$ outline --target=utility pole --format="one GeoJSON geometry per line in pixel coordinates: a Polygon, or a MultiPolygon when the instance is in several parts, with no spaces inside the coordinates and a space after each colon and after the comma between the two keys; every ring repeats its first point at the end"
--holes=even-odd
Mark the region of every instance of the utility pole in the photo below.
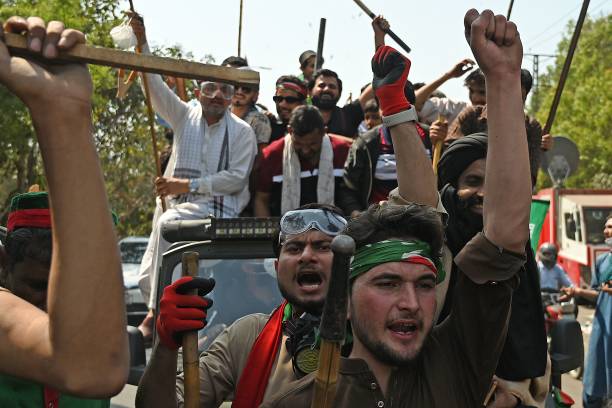
{"type": "Polygon", "coordinates": [[[533,86],[534,90],[538,90],[539,80],[539,61],[540,57],[557,57],[557,55],[546,54],[530,53],[525,53],[524,56],[529,56],[533,58],[532,67],[532,69],[534,80],[533,86]]]}

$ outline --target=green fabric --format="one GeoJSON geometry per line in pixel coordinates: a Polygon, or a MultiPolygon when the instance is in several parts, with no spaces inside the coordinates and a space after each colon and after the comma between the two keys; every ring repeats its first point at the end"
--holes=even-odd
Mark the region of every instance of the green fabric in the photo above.
{"type": "MultiPolygon", "coordinates": [[[[29,381],[6,375],[0,374],[0,407],[39,408],[44,408],[44,393],[42,385],[29,381]]],[[[60,394],[59,404],[59,408],[110,408],[110,399],[101,400],[85,399],[74,397],[68,395],[60,394]]]]}
{"type": "Polygon", "coordinates": [[[410,241],[396,240],[387,240],[369,244],[358,249],[352,259],[349,280],[351,280],[380,264],[391,262],[404,262],[412,256],[418,256],[426,258],[434,264],[437,270],[437,283],[443,282],[445,276],[445,272],[439,256],[434,256],[431,252],[430,246],[425,242],[417,240],[410,241]]]}
{"type": "Polygon", "coordinates": [[[537,253],[541,233],[543,225],[550,203],[547,201],[537,200],[533,200],[531,204],[530,219],[529,223],[530,235],[530,240],[533,251],[537,253]]]}
{"type": "Polygon", "coordinates": [[[282,322],[284,322],[292,318],[293,309],[291,304],[287,303],[284,308],[283,313],[283,317],[282,322]]]}
{"type": "Polygon", "coordinates": [[[29,193],[19,194],[13,197],[11,201],[10,208],[9,212],[13,212],[18,210],[33,209],[49,209],[48,192],[31,192],[29,193]]]}

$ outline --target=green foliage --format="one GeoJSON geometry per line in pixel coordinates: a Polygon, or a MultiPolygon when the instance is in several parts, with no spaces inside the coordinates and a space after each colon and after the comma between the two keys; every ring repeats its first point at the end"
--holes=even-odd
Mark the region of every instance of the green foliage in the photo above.
{"type": "MultiPolygon", "coordinates": [[[[94,135],[105,177],[110,206],[118,215],[120,220],[118,227],[120,236],[149,234],[154,206],[153,180],[155,176],[155,167],[143,93],[137,83],[132,86],[123,100],[116,98],[117,75],[116,70],[99,66],[89,66],[94,85],[93,115],[94,135]]],[[[0,139],[0,221],[4,221],[10,197],[16,193],[26,191],[29,185],[36,183],[45,188],[44,174],[38,148],[28,112],[21,102],[0,86],[0,111],[12,113],[0,115],[0,128],[2,132],[0,139]]],[[[113,47],[109,33],[112,28],[120,23],[123,17],[116,0],[4,0],[0,13],[0,19],[4,20],[13,15],[27,16],[37,15],[46,20],[61,20],[69,27],[78,29],[86,33],[88,43],[108,47],[113,47]]],[[[167,49],[157,49],[155,53],[171,56],[191,58],[191,54],[183,52],[180,46],[176,45],[167,49]]],[[[157,126],[158,144],[164,144],[164,128],[157,126]]]]}
{"type": "MultiPolygon", "coordinates": [[[[568,179],[566,187],[583,188],[612,188],[612,101],[610,97],[612,93],[612,14],[585,21],[552,129],[553,135],[565,135],[572,139],[578,146],[580,153],[580,164],[577,173],[568,179]]],[[[531,101],[531,109],[543,125],[546,121],[575,26],[575,22],[570,22],[563,40],[559,43],[557,52],[559,56],[553,66],[548,68],[548,72],[539,77],[539,89],[534,94],[531,101]]],[[[540,175],[538,188],[550,186],[550,180],[547,175],[540,175]]]]}

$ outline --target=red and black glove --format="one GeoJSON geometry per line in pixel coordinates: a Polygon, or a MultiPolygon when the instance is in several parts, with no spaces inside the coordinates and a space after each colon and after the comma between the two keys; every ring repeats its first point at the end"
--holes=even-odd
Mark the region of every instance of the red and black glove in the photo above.
{"type": "Polygon", "coordinates": [[[171,349],[176,349],[180,348],[182,332],[203,329],[206,325],[207,309],[212,306],[212,300],[203,297],[211,291],[215,284],[214,279],[209,279],[197,277],[183,277],[165,288],[159,304],[159,315],[156,324],[156,329],[161,343],[165,346],[171,349]],[[184,293],[197,288],[198,295],[184,293]]]}
{"type": "Polygon", "coordinates": [[[409,109],[411,105],[406,98],[404,90],[411,64],[410,60],[397,51],[393,48],[388,46],[381,46],[377,50],[371,61],[372,69],[374,75],[372,83],[375,93],[384,116],[392,115],[400,112],[409,109]]]}

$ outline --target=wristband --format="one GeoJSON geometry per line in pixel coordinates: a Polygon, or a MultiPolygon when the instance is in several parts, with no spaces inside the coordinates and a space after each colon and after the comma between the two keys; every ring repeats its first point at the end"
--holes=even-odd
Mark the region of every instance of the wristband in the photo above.
{"type": "Polygon", "coordinates": [[[190,179],[189,182],[189,192],[193,194],[197,194],[199,189],[199,183],[197,179],[190,179]]]}
{"type": "Polygon", "coordinates": [[[414,106],[410,106],[410,108],[406,110],[401,111],[395,114],[387,116],[383,116],[382,121],[384,126],[388,128],[406,122],[416,122],[418,118],[414,106]]]}

